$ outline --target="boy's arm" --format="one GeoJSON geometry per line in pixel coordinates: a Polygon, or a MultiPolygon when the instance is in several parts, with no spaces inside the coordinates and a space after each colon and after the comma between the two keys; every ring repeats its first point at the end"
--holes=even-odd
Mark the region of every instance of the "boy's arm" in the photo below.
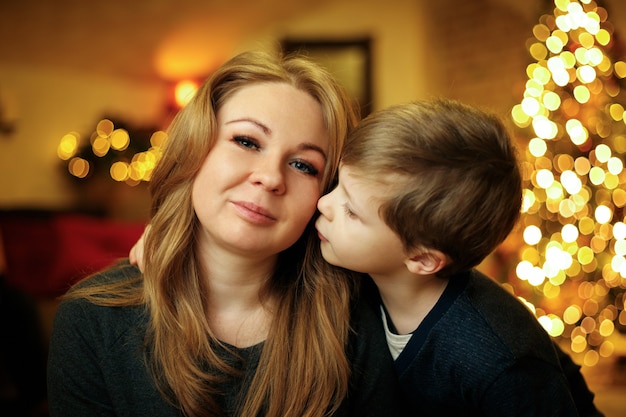
{"type": "Polygon", "coordinates": [[[144,244],[145,238],[148,233],[150,229],[150,225],[147,225],[146,228],[139,239],[134,245],[131,249],[129,255],[129,260],[131,264],[136,264],[141,271],[144,272],[144,244]]]}

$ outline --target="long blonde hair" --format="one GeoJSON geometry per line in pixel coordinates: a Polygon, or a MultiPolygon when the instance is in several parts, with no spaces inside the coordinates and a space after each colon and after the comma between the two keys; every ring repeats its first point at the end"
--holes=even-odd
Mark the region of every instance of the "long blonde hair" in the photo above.
{"type": "MultiPolygon", "coordinates": [[[[189,104],[177,114],[169,129],[169,136],[162,158],[153,173],[150,185],[152,195],[151,228],[145,243],[145,267],[143,285],[80,290],[86,295],[113,291],[117,297],[94,298],[99,304],[120,305],[145,304],[151,316],[146,339],[149,363],[159,389],[188,416],[217,416],[222,414],[218,404],[220,378],[205,367],[208,363],[212,370],[232,375],[237,374],[215,351],[216,341],[206,319],[208,287],[201,277],[199,261],[194,250],[196,230],[199,226],[192,204],[191,191],[194,178],[214,143],[217,133],[216,114],[221,106],[234,92],[253,83],[268,82],[288,83],[308,93],[320,103],[330,141],[323,181],[323,192],[327,192],[334,182],[344,138],[358,120],[356,107],[333,77],[326,71],[302,56],[278,56],[257,52],[239,54],[219,68],[203,85],[189,104]]],[[[348,391],[349,364],[345,352],[349,329],[350,283],[341,272],[328,267],[322,260],[312,220],[298,242],[279,256],[278,266],[268,290],[277,303],[272,325],[264,345],[257,371],[239,408],[239,415],[283,417],[325,416],[335,411],[348,391]]]]}

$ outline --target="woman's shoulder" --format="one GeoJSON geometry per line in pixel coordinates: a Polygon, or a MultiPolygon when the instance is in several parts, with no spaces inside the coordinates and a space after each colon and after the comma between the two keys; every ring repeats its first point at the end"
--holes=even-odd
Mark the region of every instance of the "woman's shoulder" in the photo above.
{"type": "Polygon", "coordinates": [[[139,293],[140,289],[142,276],[137,268],[126,261],[114,265],[107,269],[86,278],[74,286],[62,300],[55,315],[55,327],[64,331],[83,333],[96,333],[105,338],[109,337],[113,340],[130,329],[143,329],[147,320],[145,306],[137,302],[138,296],[128,297],[132,292],[139,293]]]}
{"type": "Polygon", "coordinates": [[[141,277],[142,273],[136,265],[131,265],[127,259],[123,259],[107,268],[86,277],[77,283],[72,290],[80,289],[104,287],[121,283],[135,281],[141,277]]]}

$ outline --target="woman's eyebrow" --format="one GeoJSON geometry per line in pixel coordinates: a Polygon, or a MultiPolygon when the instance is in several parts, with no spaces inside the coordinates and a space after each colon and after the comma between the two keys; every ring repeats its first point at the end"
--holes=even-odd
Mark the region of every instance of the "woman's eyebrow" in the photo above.
{"type": "Polygon", "coordinates": [[[304,150],[302,151],[311,150],[320,153],[326,162],[327,157],[326,152],[320,147],[312,143],[304,142],[306,143],[301,143],[298,147],[299,150],[304,150]]]}
{"type": "Polygon", "coordinates": [[[225,126],[226,125],[243,122],[251,123],[261,129],[265,134],[269,135],[272,131],[268,126],[257,120],[252,118],[245,117],[245,118],[234,119],[229,121],[225,122],[225,126]]]}

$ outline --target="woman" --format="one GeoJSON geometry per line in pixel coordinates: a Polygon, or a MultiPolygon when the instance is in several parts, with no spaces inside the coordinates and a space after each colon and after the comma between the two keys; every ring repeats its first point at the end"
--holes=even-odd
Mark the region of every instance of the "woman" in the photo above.
{"type": "Polygon", "coordinates": [[[350,308],[351,283],[323,263],[312,220],[318,198],[330,189],[336,173],[342,141],[358,119],[354,107],[336,81],[319,67],[298,56],[282,59],[259,53],[245,53],[234,58],[219,68],[171,123],[167,145],[151,179],[152,204],[151,231],[146,239],[145,274],[125,263],[90,278],[71,290],[57,312],[51,341],[48,380],[51,415],[68,417],[74,415],[153,416],[185,415],[190,416],[323,416],[350,412],[355,415],[393,415],[395,387],[391,362],[387,363],[386,346],[369,327],[378,325],[378,319],[367,311],[350,308]],[[351,313],[360,343],[348,346],[351,313]]]}

